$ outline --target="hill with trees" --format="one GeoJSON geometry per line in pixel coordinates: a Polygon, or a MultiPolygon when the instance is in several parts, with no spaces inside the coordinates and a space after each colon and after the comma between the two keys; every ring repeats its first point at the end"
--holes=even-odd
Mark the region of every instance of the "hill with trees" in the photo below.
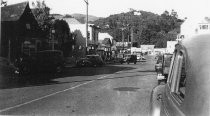
{"type": "MultiPolygon", "coordinates": [[[[84,14],[74,13],[76,14],[71,14],[72,18],[73,17],[83,24],[86,22],[86,15],[84,14]]],[[[89,21],[87,22],[93,22],[101,18],[91,15],[88,15],[88,19],[89,21]]]]}
{"type": "Polygon", "coordinates": [[[176,39],[176,35],[179,33],[181,24],[184,20],[178,18],[178,16],[177,12],[173,10],[170,12],[166,11],[160,15],[152,13],[153,12],[139,11],[132,9],[130,9],[130,11],[125,13],[118,14],[112,15],[106,18],[102,18],[95,21],[93,23],[101,28],[100,31],[103,32],[107,32],[113,36],[116,41],[122,41],[122,29],[124,35],[125,41],[131,41],[131,32],[133,32],[133,41],[137,43],[136,45],[138,46],[142,44],[147,44],[145,45],[154,44],[155,46],[156,47],[161,47],[159,48],[166,47],[167,40],[168,41],[174,40],[176,39]]]}

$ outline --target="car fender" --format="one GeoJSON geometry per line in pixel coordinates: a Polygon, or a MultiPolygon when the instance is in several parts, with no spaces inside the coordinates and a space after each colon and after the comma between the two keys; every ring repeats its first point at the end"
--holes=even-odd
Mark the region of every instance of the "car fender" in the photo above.
{"type": "Polygon", "coordinates": [[[156,86],[155,88],[153,88],[150,100],[150,116],[161,116],[161,109],[162,105],[161,107],[162,103],[161,104],[162,100],[163,94],[165,86],[166,85],[160,85],[156,86]]]}

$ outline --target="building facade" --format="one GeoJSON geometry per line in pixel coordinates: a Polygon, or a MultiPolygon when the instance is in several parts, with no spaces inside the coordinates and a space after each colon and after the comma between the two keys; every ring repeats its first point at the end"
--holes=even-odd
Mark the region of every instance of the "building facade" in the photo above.
{"type": "Polygon", "coordinates": [[[178,39],[180,39],[189,38],[189,37],[201,34],[210,33],[210,18],[206,17],[205,18],[198,20],[190,19],[186,19],[182,25],[181,26],[181,31],[177,38],[178,39]]]}
{"type": "Polygon", "coordinates": [[[19,55],[23,53],[25,53],[29,54],[38,50],[41,45],[40,37],[41,33],[41,29],[40,29],[36,20],[29,6],[29,2],[22,2],[24,3],[20,3],[3,7],[1,7],[1,43],[1,55],[2,57],[6,57],[12,61],[19,55]]]}

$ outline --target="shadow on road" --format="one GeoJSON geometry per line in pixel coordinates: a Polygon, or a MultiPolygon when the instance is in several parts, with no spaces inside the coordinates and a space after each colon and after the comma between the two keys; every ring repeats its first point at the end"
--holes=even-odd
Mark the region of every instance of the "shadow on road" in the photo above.
{"type": "Polygon", "coordinates": [[[35,74],[23,77],[10,79],[0,82],[0,89],[7,89],[18,88],[35,86],[39,86],[56,84],[71,83],[89,81],[91,81],[91,79],[85,79],[81,78],[84,76],[84,78],[88,76],[92,76],[108,74],[112,74],[122,70],[131,70],[135,68],[129,67],[117,66],[111,65],[107,65],[109,66],[99,67],[95,67],[77,68],[66,68],[62,74],[48,74],[50,73],[42,74],[35,74]],[[61,82],[55,79],[62,78],[72,78],[76,76],[80,76],[81,79],[80,80],[76,79],[78,80],[71,79],[71,81],[67,81],[61,82]]]}

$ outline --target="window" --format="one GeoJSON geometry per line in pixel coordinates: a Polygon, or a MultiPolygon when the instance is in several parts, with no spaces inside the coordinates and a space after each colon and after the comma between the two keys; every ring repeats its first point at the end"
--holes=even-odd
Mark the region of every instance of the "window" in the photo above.
{"type": "Polygon", "coordinates": [[[177,95],[181,98],[182,101],[184,99],[185,95],[186,81],[186,76],[185,63],[185,59],[183,55],[184,54],[180,54],[180,60],[179,65],[180,63],[179,69],[179,73],[177,82],[178,84],[177,85],[178,89],[177,87],[177,93],[176,91],[177,95]]]}
{"type": "Polygon", "coordinates": [[[203,29],[204,30],[208,29],[208,25],[200,25],[200,29],[202,30],[203,29]]]}
{"type": "Polygon", "coordinates": [[[179,100],[179,104],[180,102],[181,104],[184,99],[185,95],[186,79],[185,61],[185,59],[183,53],[179,51],[176,56],[174,62],[173,70],[171,74],[171,80],[170,78],[171,84],[171,91],[174,97],[175,98],[176,98],[178,102],[179,100]]]}
{"type": "Polygon", "coordinates": [[[174,55],[173,55],[171,63],[169,72],[168,79],[167,81],[170,87],[171,87],[173,77],[174,77],[175,66],[177,61],[176,62],[177,56],[175,52],[174,55]]]}

